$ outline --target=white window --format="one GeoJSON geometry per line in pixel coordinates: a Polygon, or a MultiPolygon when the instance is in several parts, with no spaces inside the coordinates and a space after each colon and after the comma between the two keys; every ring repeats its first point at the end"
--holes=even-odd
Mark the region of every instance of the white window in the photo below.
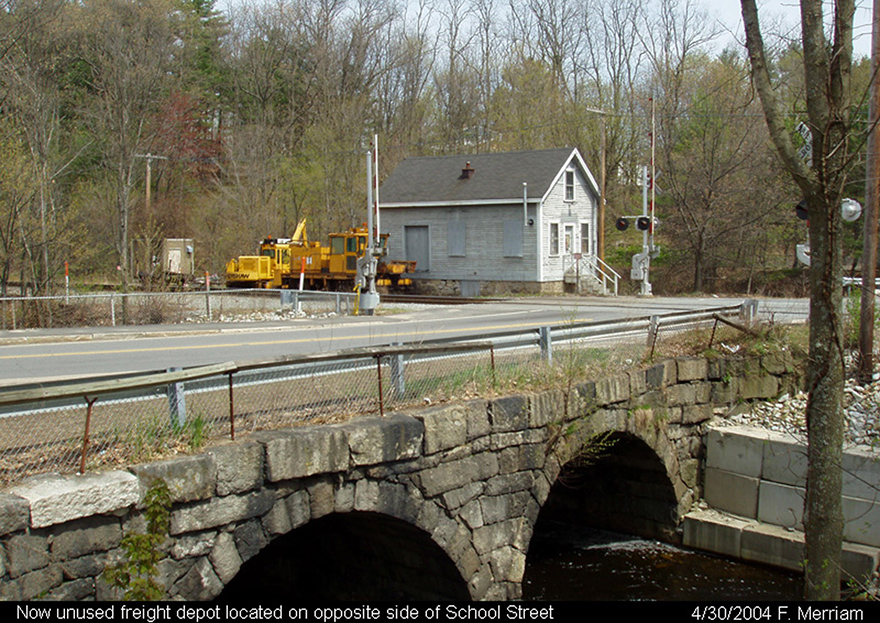
{"type": "Polygon", "coordinates": [[[571,255],[574,251],[574,225],[566,225],[564,229],[564,251],[565,255],[571,255]]]}
{"type": "Polygon", "coordinates": [[[584,255],[589,255],[591,252],[590,247],[591,243],[590,236],[590,227],[589,223],[581,223],[581,253],[584,255]]]}
{"type": "Polygon", "coordinates": [[[575,201],[575,173],[572,169],[565,172],[565,201],[575,201]]]}
{"type": "Polygon", "coordinates": [[[560,246],[559,223],[550,223],[550,238],[549,253],[554,256],[559,255],[560,251],[560,246]]]}

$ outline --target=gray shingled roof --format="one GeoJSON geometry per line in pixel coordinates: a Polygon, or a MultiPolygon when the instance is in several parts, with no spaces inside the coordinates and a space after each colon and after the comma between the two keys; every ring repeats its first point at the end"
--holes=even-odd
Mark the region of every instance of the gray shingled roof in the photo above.
{"type": "Polygon", "coordinates": [[[528,183],[528,199],[540,199],[548,190],[575,150],[570,148],[500,153],[427,157],[410,157],[401,162],[381,186],[379,196],[381,204],[406,204],[462,202],[466,203],[499,200],[521,200],[523,193],[523,182],[528,183]],[[462,171],[469,163],[474,172],[470,179],[463,178],[462,171]]]}

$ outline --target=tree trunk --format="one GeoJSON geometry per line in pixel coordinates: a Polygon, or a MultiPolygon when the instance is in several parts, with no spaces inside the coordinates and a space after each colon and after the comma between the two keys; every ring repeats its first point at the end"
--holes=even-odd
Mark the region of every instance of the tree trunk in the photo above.
{"type": "Polygon", "coordinates": [[[840,202],[848,168],[848,133],[849,83],[852,58],[852,40],[853,0],[834,0],[834,38],[830,46],[825,38],[821,0],[801,0],[802,37],[808,118],[807,122],[812,135],[812,161],[809,165],[799,155],[773,89],[767,64],[755,0],[740,0],[753,79],[759,94],[770,134],[785,167],[804,194],[808,209],[811,252],[810,285],[810,351],[807,373],[808,402],[806,412],[808,435],[808,469],[805,508],[805,597],[810,600],[837,600],[840,592],[842,533],[843,527],[841,465],[844,427],[843,399],[844,375],[842,308],[842,224],[840,202]]]}
{"type": "Polygon", "coordinates": [[[697,293],[700,293],[704,292],[703,269],[702,259],[698,251],[698,255],[695,257],[693,291],[697,293]]]}
{"type": "Polygon", "coordinates": [[[810,237],[812,249],[810,275],[811,298],[810,315],[810,353],[807,374],[808,402],[806,412],[808,435],[808,466],[805,510],[805,598],[812,600],[839,600],[843,521],[842,510],[842,480],[841,465],[844,430],[843,401],[844,373],[842,315],[842,284],[841,221],[838,210],[829,205],[826,209],[811,210],[810,237]],[[815,249],[825,250],[817,255],[815,249]]]}

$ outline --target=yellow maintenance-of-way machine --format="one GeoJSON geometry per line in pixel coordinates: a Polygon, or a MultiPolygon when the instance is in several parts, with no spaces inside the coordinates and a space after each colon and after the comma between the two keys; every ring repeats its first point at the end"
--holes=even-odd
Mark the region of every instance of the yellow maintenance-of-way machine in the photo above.
{"type": "MultiPolygon", "coordinates": [[[[306,221],[302,219],[291,238],[268,238],[261,241],[258,256],[240,256],[228,262],[226,268],[226,286],[232,288],[265,288],[298,289],[301,282],[304,290],[353,290],[357,274],[357,261],[364,256],[367,248],[369,233],[366,227],[351,228],[343,233],[330,233],[328,246],[322,246],[319,242],[307,240],[306,221]]],[[[379,236],[381,256],[379,260],[376,284],[395,291],[404,290],[413,284],[410,274],[415,270],[415,261],[388,261],[383,258],[388,234],[383,234],[379,236]]]]}

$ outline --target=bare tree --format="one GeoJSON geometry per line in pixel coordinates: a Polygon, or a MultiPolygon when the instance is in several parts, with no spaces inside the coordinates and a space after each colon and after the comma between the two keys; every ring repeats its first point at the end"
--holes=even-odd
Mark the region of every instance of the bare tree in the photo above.
{"type": "MultiPolygon", "coordinates": [[[[659,123],[658,134],[664,136],[674,134],[674,127],[664,127],[664,123],[674,124],[681,115],[688,99],[685,91],[689,86],[687,77],[708,43],[714,41],[718,34],[706,18],[705,12],[698,9],[694,0],[661,0],[657,13],[643,13],[642,24],[636,32],[641,42],[652,71],[650,89],[657,111],[659,123]]],[[[644,106],[645,110],[649,110],[651,106],[644,106]]]]}
{"type": "Polygon", "coordinates": [[[840,590],[842,533],[843,527],[841,461],[845,422],[842,405],[845,366],[842,309],[842,222],[840,204],[851,163],[848,142],[850,134],[850,80],[852,57],[853,0],[834,0],[833,39],[826,41],[822,0],[800,0],[807,112],[806,123],[812,135],[812,164],[800,157],[773,87],[769,62],[765,52],[755,0],[740,0],[754,84],[759,93],[770,134],[784,166],[803,194],[808,207],[811,254],[810,283],[809,359],[807,374],[808,401],[806,411],[808,434],[808,469],[805,511],[805,590],[807,599],[838,599],[840,590]]]}
{"type": "Polygon", "coordinates": [[[26,213],[25,209],[32,201],[34,194],[34,167],[28,151],[19,131],[5,119],[0,124],[0,157],[4,165],[0,168],[0,296],[6,296],[8,292],[8,285],[20,248],[19,241],[21,232],[27,227],[20,222],[26,213]]]}
{"type": "Polygon", "coordinates": [[[472,49],[478,38],[471,26],[474,8],[467,0],[447,0],[437,11],[445,20],[439,36],[443,48],[438,54],[438,63],[434,72],[434,82],[438,103],[437,117],[439,140],[446,148],[455,150],[470,149],[477,139],[475,129],[479,127],[481,115],[478,109],[479,93],[479,77],[471,57],[472,49]]]}
{"type": "Polygon", "coordinates": [[[577,0],[513,0],[511,4],[511,9],[522,29],[519,35],[529,51],[529,55],[539,59],[551,68],[552,73],[561,89],[566,89],[571,100],[576,99],[576,91],[582,80],[579,65],[574,61],[579,55],[587,34],[584,24],[593,18],[590,4],[577,0]]]}
{"type": "Polygon", "coordinates": [[[310,117],[317,104],[316,72],[312,68],[318,45],[308,31],[308,7],[302,2],[282,0],[262,5],[243,4],[231,10],[229,16],[232,34],[229,39],[230,64],[232,69],[231,117],[225,144],[225,184],[221,189],[221,199],[233,222],[240,222],[246,232],[247,248],[261,235],[285,235],[289,224],[282,194],[285,161],[301,148],[304,135],[311,121],[310,117]]]}
{"type": "MultiPolygon", "coordinates": [[[[780,199],[773,196],[777,180],[774,171],[778,171],[763,123],[757,116],[746,67],[740,58],[731,55],[715,60],[705,56],[688,72],[687,86],[680,89],[681,102],[685,105],[685,114],[678,118],[665,120],[659,148],[664,202],[664,233],[677,241],[682,256],[692,267],[692,289],[697,292],[717,292],[721,270],[735,266],[734,255],[739,245],[725,244],[732,239],[748,240],[746,246],[753,248],[769,218],[776,212],[780,199]]],[[[746,258],[744,263],[751,264],[753,258],[746,258]]]]}
{"type": "Polygon", "coordinates": [[[134,200],[133,192],[144,169],[142,154],[148,152],[152,138],[150,123],[160,101],[171,60],[173,34],[168,16],[173,8],[167,0],[91,0],[84,5],[81,24],[84,50],[90,69],[90,86],[97,96],[93,101],[95,107],[88,118],[93,133],[105,143],[106,167],[112,177],[115,190],[112,221],[115,227],[115,245],[124,289],[128,288],[131,275],[129,246],[131,213],[134,200]]]}
{"type": "MultiPolygon", "coordinates": [[[[588,32],[582,56],[575,60],[582,68],[585,83],[577,92],[580,99],[575,103],[586,111],[581,126],[586,129],[586,135],[579,140],[579,146],[591,165],[600,164],[595,168],[605,180],[607,205],[612,208],[626,203],[622,196],[626,191],[627,174],[637,171],[639,164],[644,164],[644,125],[638,117],[640,113],[639,97],[643,91],[640,87],[644,77],[644,54],[637,37],[643,11],[640,0],[605,0],[594,4],[589,18],[582,23],[588,32]],[[604,160],[604,171],[600,170],[604,160]]],[[[599,254],[604,257],[604,223],[599,223],[599,254]]]]}
{"type": "Polygon", "coordinates": [[[409,147],[423,142],[430,111],[430,92],[431,70],[437,48],[429,29],[433,13],[426,0],[411,5],[413,12],[385,29],[380,44],[386,67],[377,80],[376,99],[378,129],[385,138],[386,150],[390,148],[403,147],[403,154],[391,158],[395,163],[407,155],[409,147]]]}
{"type": "Polygon", "coordinates": [[[37,214],[38,231],[32,232],[22,229],[20,239],[25,251],[25,257],[30,259],[26,271],[35,291],[46,291],[51,278],[49,245],[55,206],[55,175],[62,166],[58,163],[57,148],[60,138],[60,98],[57,78],[64,42],[58,31],[60,1],[8,3],[0,24],[0,92],[2,92],[4,112],[23,133],[31,153],[37,187],[33,193],[33,209],[37,214]]]}

